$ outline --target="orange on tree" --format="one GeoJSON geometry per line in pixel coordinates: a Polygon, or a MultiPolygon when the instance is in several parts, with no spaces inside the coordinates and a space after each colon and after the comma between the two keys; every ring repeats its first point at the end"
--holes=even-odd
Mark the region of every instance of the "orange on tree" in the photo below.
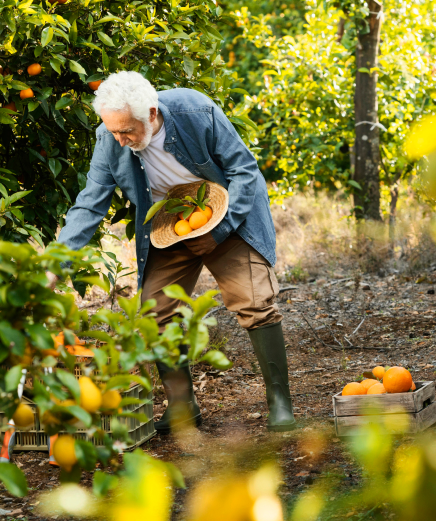
{"type": "Polygon", "coordinates": [[[121,395],[120,394],[117,390],[109,390],[105,392],[104,392],[102,396],[102,406],[101,404],[102,409],[117,409],[122,399],[121,395]]]}
{"type": "Polygon", "coordinates": [[[192,232],[193,231],[188,221],[183,220],[179,220],[176,224],[174,229],[176,234],[180,236],[186,235],[192,232]]]}
{"type": "Polygon", "coordinates": [[[20,93],[20,97],[23,101],[25,99],[34,97],[34,93],[32,89],[30,88],[19,91],[21,92],[20,93]]]}
{"type": "Polygon", "coordinates": [[[72,468],[78,461],[75,453],[75,441],[73,437],[69,435],[61,435],[55,442],[53,448],[53,455],[58,465],[64,469],[68,472],[71,472],[72,468]]]}
{"type": "Polygon", "coordinates": [[[34,63],[30,65],[29,65],[27,69],[28,74],[31,76],[35,76],[40,74],[42,70],[41,65],[38,63],[34,63]]]}
{"type": "Polygon", "coordinates": [[[101,407],[102,403],[102,395],[100,390],[88,376],[82,376],[79,380],[79,384],[81,392],[80,397],[80,406],[88,412],[90,413],[94,413],[101,407]]]}
{"type": "Polygon", "coordinates": [[[29,405],[22,403],[20,403],[14,413],[12,417],[14,422],[17,427],[26,428],[31,426],[34,422],[34,415],[33,411],[29,405]]]}
{"type": "Polygon", "coordinates": [[[387,392],[385,388],[382,383],[376,383],[368,389],[367,393],[368,395],[375,394],[384,394],[387,392]]]}
{"type": "Polygon", "coordinates": [[[388,393],[397,393],[406,392],[410,390],[412,386],[413,382],[412,377],[409,371],[402,367],[390,367],[383,377],[383,384],[385,388],[388,393]]]}
{"type": "Polygon", "coordinates": [[[352,383],[347,384],[342,391],[342,395],[345,396],[359,395],[363,395],[367,394],[367,389],[360,383],[356,382],[352,382],[352,383]]]}
{"type": "Polygon", "coordinates": [[[15,102],[11,101],[13,102],[11,102],[1,108],[12,110],[11,111],[17,112],[17,108],[16,107],[15,102]]]}
{"type": "Polygon", "coordinates": [[[88,86],[94,91],[96,91],[99,87],[102,82],[102,80],[96,80],[98,81],[93,81],[88,83],[88,86]]]}
{"type": "Polygon", "coordinates": [[[360,382],[367,390],[374,385],[378,383],[378,381],[374,379],[366,379],[361,382],[360,382]]]}
{"type": "Polygon", "coordinates": [[[189,219],[189,224],[193,230],[198,229],[205,225],[208,221],[207,216],[206,218],[205,212],[201,213],[197,212],[194,212],[189,219]]]}
{"type": "Polygon", "coordinates": [[[200,213],[206,216],[208,222],[210,220],[213,214],[213,212],[211,208],[207,206],[206,206],[204,211],[199,207],[198,206],[195,210],[195,212],[200,213]]]}
{"type": "Polygon", "coordinates": [[[380,380],[382,379],[385,373],[386,372],[384,367],[380,366],[376,366],[372,371],[372,372],[375,377],[376,378],[380,380]]]}

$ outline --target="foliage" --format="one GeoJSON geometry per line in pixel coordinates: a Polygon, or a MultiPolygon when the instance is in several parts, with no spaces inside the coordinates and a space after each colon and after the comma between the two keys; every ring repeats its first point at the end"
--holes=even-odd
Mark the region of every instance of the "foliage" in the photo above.
{"type": "MultiPolygon", "coordinates": [[[[236,13],[243,37],[257,47],[263,56],[262,62],[263,88],[255,94],[256,83],[246,89],[252,93],[234,110],[252,118],[259,125],[258,144],[263,149],[259,156],[262,170],[268,179],[278,182],[278,186],[270,193],[278,203],[295,189],[305,189],[306,185],[333,190],[340,188],[349,193],[360,188],[353,178],[354,107],[353,99],[354,93],[356,30],[364,30],[361,21],[367,11],[366,2],[354,2],[354,8],[345,12],[334,2],[319,2],[307,0],[303,33],[275,35],[270,25],[268,15],[251,16],[246,12],[236,13]],[[343,36],[338,36],[341,20],[345,20],[343,36]]],[[[382,126],[381,139],[382,160],[381,183],[387,186],[394,186],[400,177],[416,174],[415,164],[405,157],[402,147],[411,123],[425,114],[435,112],[434,66],[433,61],[435,17],[428,14],[436,11],[436,3],[432,0],[411,4],[407,1],[384,3],[384,17],[379,72],[379,119],[382,126]]]]}
{"type": "MultiPolygon", "coordinates": [[[[0,408],[10,419],[20,402],[17,389],[24,369],[32,380],[31,398],[37,404],[39,416],[47,434],[53,435],[61,431],[76,433],[78,420],[88,429],[88,433],[102,442],[100,446],[81,440],[76,442],[77,463],[69,473],[63,470],[62,481],[80,481],[81,468],[93,470],[97,461],[104,466],[110,464],[115,471],[120,468],[117,455],[129,440],[127,426],[118,421],[117,417],[132,417],[144,422],[148,420],[145,415],[119,410],[112,411],[112,437],[102,430],[99,411],[88,411],[81,401],[81,389],[74,375],[76,360],[63,345],[55,349],[53,336],[63,330],[66,345],[75,345],[74,332],[102,341],[101,345],[93,350],[94,357],[89,365],[82,364],[82,374],[92,378],[102,393],[112,390],[127,390],[132,382],[151,390],[151,383],[146,364],[159,360],[171,366],[186,361],[186,355],[180,357],[179,345],[183,343],[190,346],[188,358],[194,361],[200,359],[222,370],[232,365],[220,351],[209,351],[201,358],[202,351],[206,348],[209,338],[207,327],[215,324],[215,318],[204,318],[205,314],[216,305],[215,291],[210,291],[194,300],[189,298],[180,286],[170,286],[164,290],[169,297],[180,299],[189,305],[180,308],[181,317],[176,317],[161,334],[152,311],[155,301],[150,299],[141,305],[140,293],[131,299],[118,298],[121,313],[102,308],[89,320],[86,310],[78,311],[72,292],[53,293],[46,285],[48,280],[44,271],[48,270],[64,277],[76,275],[100,260],[89,248],[74,253],[61,244],[51,244],[40,255],[28,244],[17,245],[0,241],[0,361],[3,365],[0,369],[0,408]],[[66,260],[75,261],[70,268],[61,268],[66,260]],[[107,325],[111,327],[112,335],[102,329],[107,325]],[[129,374],[133,367],[139,367],[135,374],[129,374]]],[[[96,284],[109,292],[109,284],[96,273],[76,278],[89,284],[96,284]]],[[[133,403],[142,404],[143,400],[127,398],[121,402],[120,407],[133,403]]],[[[0,468],[0,480],[6,480],[0,468]]],[[[68,289],[64,283],[59,288],[68,289]]]]}
{"type": "MultiPolygon", "coordinates": [[[[195,0],[189,3],[177,0],[151,1],[146,3],[126,1],[78,0],[57,3],[10,0],[1,0],[0,5],[0,64],[4,73],[0,76],[0,99],[3,103],[0,113],[0,165],[1,181],[8,195],[21,190],[31,191],[25,199],[21,211],[25,221],[40,230],[45,244],[54,239],[58,224],[62,226],[65,213],[74,202],[79,191],[84,188],[95,139],[95,129],[99,120],[91,108],[95,83],[118,70],[132,70],[140,72],[160,90],[179,87],[192,88],[204,93],[226,110],[231,99],[232,72],[225,70],[219,51],[222,38],[215,25],[223,10],[210,0],[195,0]],[[35,62],[42,67],[40,74],[30,76],[26,69],[35,62]],[[34,95],[22,101],[19,93],[29,87],[34,95]]],[[[121,192],[114,195],[114,206],[108,217],[123,209],[114,221],[134,218],[134,207],[127,208],[121,192]]],[[[16,230],[9,238],[23,240],[30,231],[17,223],[16,230]]],[[[245,124],[239,120],[237,128],[243,132],[245,124]]],[[[102,230],[94,237],[99,240],[102,230]]]]}

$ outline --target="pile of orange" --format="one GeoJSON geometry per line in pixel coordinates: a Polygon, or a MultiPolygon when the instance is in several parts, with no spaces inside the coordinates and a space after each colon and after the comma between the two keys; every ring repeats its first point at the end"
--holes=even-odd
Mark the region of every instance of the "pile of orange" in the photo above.
{"type": "Polygon", "coordinates": [[[342,396],[373,394],[400,393],[414,391],[416,386],[409,371],[402,367],[393,367],[386,369],[381,366],[377,366],[372,371],[374,378],[365,379],[360,382],[353,382],[346,385],[342,392],[342,396]]]}
{"type": "Polygon", "coordinates": [[[183,219],[183,212],[178,213],[179,220],[176,224],[174,229],[176,234],[180,236],[186,235],[190,233],[194,230],[198,229],[202,227],[212,218],[213,212],[210,207],[206,206],[204,211],[198,206],[188,219],[183,219]]]}

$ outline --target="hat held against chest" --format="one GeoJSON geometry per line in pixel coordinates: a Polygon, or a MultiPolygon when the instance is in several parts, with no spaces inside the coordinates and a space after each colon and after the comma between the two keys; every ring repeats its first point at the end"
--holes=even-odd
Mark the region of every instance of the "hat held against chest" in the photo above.
{"type": "MultiPolygon", "coordinates": [[[[214,182],[206,181],[206,190],[205,197],[209,199],[207,205],[212,209],[213,213],[209,221],[203,226],[185,235],[181,236],[177,235],[174,229],[175,225],[179,219],[177,214],[171,214],[166,212],[164,207],[160,209],[154,217],[152,223],[151,238],[151,242],[156,248],[161,249],[168,247],[179,242],[199,237],[208,233],[220,223],[225,216],[227,212],[229,201],[228,191],[220,185],[214,182]]],[[[189,196],[195,199],[198,189],[205,182],[203,181],[193,183],[178,185],[169,190],[166,199],[182,199],[189,196]]]]}

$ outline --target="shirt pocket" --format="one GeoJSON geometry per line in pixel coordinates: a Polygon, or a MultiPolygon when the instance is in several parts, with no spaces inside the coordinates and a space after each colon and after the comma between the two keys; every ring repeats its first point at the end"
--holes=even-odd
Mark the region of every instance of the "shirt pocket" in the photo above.
{"type": "Polygon", "coordinates": [[[273,269],[269,264],[267,260],[256,251],[250,251],[250,265],[252,282],[254,303],[256,307],[263,307],[272,304],[279,291],[279,287],[277,279],[273,269]]]}

